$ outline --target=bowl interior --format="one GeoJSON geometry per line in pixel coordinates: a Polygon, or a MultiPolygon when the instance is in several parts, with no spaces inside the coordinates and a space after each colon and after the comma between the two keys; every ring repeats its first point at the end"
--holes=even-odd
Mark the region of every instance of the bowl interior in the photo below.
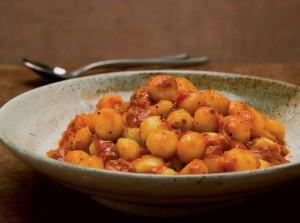
{"type": "Polygon", "coordinates": [[[45,86],[26,93],[17,97],[1,108],[0,117],[0,137],[7,143],[20,149],[33,151],[45,157],[45,152],[56,147],[58,140],[72,118],[79,113],[92,111],[95,107],[96,102],[100,96],[108,92],[114,92],[124,97],[124,99],[128,100],[132,90],[140,86],[152,75],[160,73],[169,73],[175,75],[182,75],[187,77],[201,89],[212,88],[219,90],[232,100],[237,100],[245,102],[253,106],[259,110],[283,122],[286,128],[286,142],[291,151],[288,159],[292,162],[300,162],[300,137],[298,137],[300,126],[300,121],[299,117],[300,111],[300,92],[298,87],[274,81],[260,79],[243,76],[213,72],[189,71],[140,71],[138,72],[124,72],[93,76],[89,77],[70,80],[45,86]]]}

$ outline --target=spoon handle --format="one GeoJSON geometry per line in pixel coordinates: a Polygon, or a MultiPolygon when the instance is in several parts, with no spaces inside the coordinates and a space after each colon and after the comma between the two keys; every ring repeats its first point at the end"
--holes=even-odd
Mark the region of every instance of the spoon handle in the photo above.
{"type": "Polygon", "coordinates": [[[202,64],[207,62],[210,60],[206,57],[194,57],[190,58],[185,54],[178,54],[180,55],[176,55],[167,57],[156,58],[140,59],[122,59],[106,60],[97,62],[90,64],[89,64],[71,72],[74,76],[77,76],[82,73],[95,68],[102,67],[131,67],[142,66],[153,65],[174,66],[191,65],[202,64]]]}

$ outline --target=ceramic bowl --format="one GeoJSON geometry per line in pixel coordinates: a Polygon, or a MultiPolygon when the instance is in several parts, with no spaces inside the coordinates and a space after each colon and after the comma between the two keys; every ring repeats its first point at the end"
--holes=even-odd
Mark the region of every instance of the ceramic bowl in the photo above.
{"type": "Polygon", "coordinates": [[[237,202],[254,194],[260,193],[287,182],[300,175],[300,91],[299,87],[276,81],[234,74],[202,71],[184,71],[167,70],[163,71],[142,71],[110,73],[69,80],[44,86],[25,93],[13,99],[3,106],[0,111],[0,137],[4,144],[21,160],[55,181],[68,187],[86,193],[101,204],[123,212],[144,215],[166,216],[198,214],[208,210],[237,202]],[[290,163],[266,169],[260,170],[202,175],[176,176],[168,176],[115,172],[82,167],[73,165],[47,158],[46,151],[55,147],[59,138],[69,122],[76,114],[93,110],[97,100],[103,93],[111,91],[116,92],[127,100],[132,90],[142,85],[149,76],[163,73],[186,76],[201,89],[212,88],[219,90],[231,99],[243,101],[282,121],[286,127],[287,132],[286,141],[291,153],[288,157],[290,163]]]}

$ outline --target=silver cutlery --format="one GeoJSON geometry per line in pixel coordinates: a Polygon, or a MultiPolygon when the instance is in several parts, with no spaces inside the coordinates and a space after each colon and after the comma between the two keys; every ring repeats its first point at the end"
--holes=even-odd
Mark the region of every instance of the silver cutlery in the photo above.
{"type": "Polygon", "coordinates": [[[24,65],[34,71],[42,77],[47,79],[56,80],[60,80],[74,78],[78,77],[82,74],[86,72],[95,68],[106,67],[120,68],[131,67],[146,66],[150,65],[154,66],[172,66],[195,65],[202,64],[208,62],[208,57],[191,57],[187,54],[177,54],[177,55],[155,58],[151,58],[139,59],[135,58],[129,59],[119,59],[105,60],[92,63],[84,66],[72,71],[68,71],[62,67],[54,66],[47,65],[39,62],[24,58],[23,61],[24,65]]]}

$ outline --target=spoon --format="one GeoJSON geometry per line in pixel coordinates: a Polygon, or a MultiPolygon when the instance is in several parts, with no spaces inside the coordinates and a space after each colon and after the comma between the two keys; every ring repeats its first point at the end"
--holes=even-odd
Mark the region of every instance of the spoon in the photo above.
{"type": "Polygon", "coordinates": [[[121,59],[105,60],[92,63],[84,66],[72,71],[68,71],[62,67],[54,66],[50,66],[39,62],[24,58],[23,62],[25,66],[31,69],[44,78],[52,80],[60,80],[74,78],[78,77],[85,72],[98,67],[131,67],[151,65],[176,66],[202,64],[208,62],[208,57],[190,57],[186,54],[178,54],[176,55],[156,58],[136,59],[121,59]]]}

